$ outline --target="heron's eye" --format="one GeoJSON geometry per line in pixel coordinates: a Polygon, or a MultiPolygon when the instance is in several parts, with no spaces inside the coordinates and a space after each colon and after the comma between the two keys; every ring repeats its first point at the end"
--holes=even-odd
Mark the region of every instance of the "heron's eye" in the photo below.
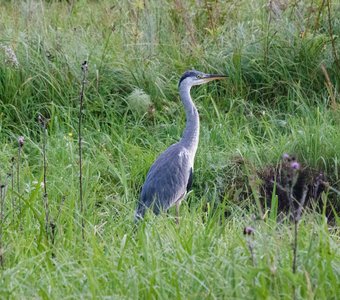
{"type": "Polygon", "coordinates": [[[196,76],[197,79],[202,79],[203,77],[203,76],[199,74],[197,75],[196,76]]]}

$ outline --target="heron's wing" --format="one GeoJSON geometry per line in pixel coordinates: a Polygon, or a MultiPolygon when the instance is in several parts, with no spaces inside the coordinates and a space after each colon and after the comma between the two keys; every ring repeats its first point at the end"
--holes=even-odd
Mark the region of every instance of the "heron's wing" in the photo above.
{"type": "Polygon", "coordinates": [[[191,167],[190,169],[188,183],[187,182],[187,186],[186,188],[187,192],[191,189],[193,181],[193,168],[191,167]]]}
{"type": "Polygon", "coordinates": [[[143,186],[140,201],[140,205],[144,205],[145,207],[149,207],[153,205],[154,212],[157,213],[161,210],[166,210],[183,197],[186,192],[191,172],[193,159],[190,157],[190,153],[186,148],[179,144],[174,144],[159,156],[150,169],[145,182],[143,186]]]}

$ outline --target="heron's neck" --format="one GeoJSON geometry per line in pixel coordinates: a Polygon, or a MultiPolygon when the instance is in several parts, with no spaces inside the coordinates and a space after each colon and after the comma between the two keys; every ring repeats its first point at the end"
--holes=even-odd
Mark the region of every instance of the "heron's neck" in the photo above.
{"type": "Polygon", "coordinates": [[[186,126],[182,138],[180,142],[190,151],[195,154],[198,146],[199,136],[199,117],[197,109],[194,104],[191,98],[190,93],[190,87],[183,85],[185,86],[180,86],[179,90],[182,101],[185,109],[186,115],[186,126]]]}

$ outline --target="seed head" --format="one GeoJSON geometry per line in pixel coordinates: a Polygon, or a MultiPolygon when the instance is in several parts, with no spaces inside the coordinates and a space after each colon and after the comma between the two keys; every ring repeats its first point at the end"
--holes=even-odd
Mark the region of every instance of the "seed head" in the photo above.
{"type": "Polygon", "coordinates": [[[49,121],[49,119],[40,114],[38,116],[38,122],[44,130],[45,128],[46,130],[47,125],[49,121]]]}
{"type": "Polygon", "coordinates": [[[85,73],[88,69],[88,65],[87,61],[84,61],[82,64],[81,68],[85,73]]]}
{"type": "Polygon", "coordinates": [[[19,148],[22,148],[24,144],[24,136],[19,136],[18,140],[19,148]]]}
{"type": "Polygon", "coordinates": [[[255,230],[255,229],[249,226],[246,226],[244,229],[243,233],[245,234],[243,235],[250,235],[254,234],[255,230]]]}
{"type": "Polygon", "coordinates": [[[297,170],[301,169],[300,168],[300,164],[296,161],[293,161],[290,165],[292,169],[297,170]]]}
{"type": "Polygon", "coordinates": [[[286,160],[290,159],[290,155],[286,153],[285,152],[282,156],[282,158],[286,160]]]}

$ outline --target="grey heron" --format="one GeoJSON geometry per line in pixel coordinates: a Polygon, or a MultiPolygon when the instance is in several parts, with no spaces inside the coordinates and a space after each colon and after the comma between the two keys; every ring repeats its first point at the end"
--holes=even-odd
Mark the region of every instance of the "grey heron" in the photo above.
{"type": "Polygon", "coordinates": [[[142,189],[135,214],[135,220],[143,218],[147,209],[151,208],[156,215],[162,211],[166,211],[175,204],[176,206],[176,221],[178,224],[179,208],[181,202],[192,185],[193,175],[194,160],[198,145],[199,137],[199,116],[198,111],[191,97],[190,92],[191,86],[200,85],[216,79],[221,79],[226,77],[225,75],[207,74],[194,70],[189,70],[184,73],[180,79],[178,87],[180,96],[186,113],[186,126],[182,137],[179,142],[172,145],[160,154],[149,170],[144,184],[142,189]]]}

